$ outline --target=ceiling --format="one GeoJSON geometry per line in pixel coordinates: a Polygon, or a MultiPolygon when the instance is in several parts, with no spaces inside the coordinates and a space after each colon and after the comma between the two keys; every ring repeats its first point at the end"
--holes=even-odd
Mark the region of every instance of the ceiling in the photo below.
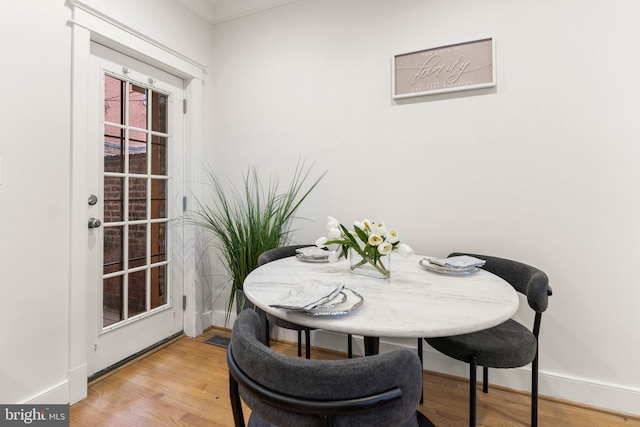
{"type": "Polygon", "coordinates": [[[255,13],[284,4],[292,2],[297,0],[177,0],[182,4],[204,19],[213,24],[220,23],[243,16],[255,13]]]}

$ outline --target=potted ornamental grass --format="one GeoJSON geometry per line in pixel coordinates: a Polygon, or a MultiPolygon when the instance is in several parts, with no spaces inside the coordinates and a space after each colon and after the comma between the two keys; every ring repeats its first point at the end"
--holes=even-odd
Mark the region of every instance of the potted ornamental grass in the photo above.
{"type": "Polygon", "coordinates": [[[249,167],[243,175],[242,187],[226,187],[209,165],[205,170],[211,190],[208,204],[197,198],[193,219],[195,223],[213,236],[217,248],[231,285],[231,289],[226,308],[225,324],[228,322],[235,300],[239,311],[244,307],[243,283],[248,274],[257,267],[258,258],[263,252],[289,243],[291,236],[291,223],[298,208],[325,175],[326,171],[308,185],[311,168],[306,168],[304,162],[298,162],[292,178],[287,186],[281,187],[279,177],[271,177],[265,182],[261,181],[256,167],[249,167]]]}

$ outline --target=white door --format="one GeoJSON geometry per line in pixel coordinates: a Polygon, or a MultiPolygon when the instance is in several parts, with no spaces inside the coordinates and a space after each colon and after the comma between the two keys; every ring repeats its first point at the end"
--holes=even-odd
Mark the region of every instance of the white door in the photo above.
{"type": "Polygon", "coordinates": [[[183,330],[182,234],[183,162],[183,115],[182,108],[184,84],[182,79],[92,42],[88,95],[90,100],[87,180],[89,221],[88,310],[88,375],[95,374],[183,330]]]}

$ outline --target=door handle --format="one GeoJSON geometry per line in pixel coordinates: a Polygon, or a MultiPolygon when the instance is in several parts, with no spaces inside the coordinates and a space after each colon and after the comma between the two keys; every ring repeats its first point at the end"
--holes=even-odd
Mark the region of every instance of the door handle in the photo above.
{"type": "Polygon", "coordinates": [[[98,219],[94,218],[90,218],[88,222],[88,228],[92,229],[93,228],[97,228],[101,226],[101,221],[98,219]]]}

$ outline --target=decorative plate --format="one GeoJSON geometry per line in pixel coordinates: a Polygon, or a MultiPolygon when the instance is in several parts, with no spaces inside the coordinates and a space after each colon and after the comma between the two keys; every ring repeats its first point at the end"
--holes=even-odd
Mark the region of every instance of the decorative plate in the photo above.
{"type": "Polygon", "coordinates": [[[305,262],[318,263],[327,263],[328,261],[328,255],[324,257],[308,256],[306,256],[302,254],[296,254],[296,258],[300,260],[305,262]]]}
{"type": "Polygon", "coordinates": [[[428,259],[424,258],[419,261],[419,263],[421,266],[429,271],[442,274],[457,275],[467,275],[472,274],[480,270],[480,268],[474,266],[466,268],[450,268],[431,263],[428,259]]]}
{"type": "Polygon", "coordinates": [[[347,297],[344,300],[338,303],[314,308],[315,309],[305,310],[304,312],[310,315],[317,316],[335,316],[347,314],[357,309],[363,304],[364,300],[362,296],[350,288],[344,288],[341,293],[347,297]]]}

